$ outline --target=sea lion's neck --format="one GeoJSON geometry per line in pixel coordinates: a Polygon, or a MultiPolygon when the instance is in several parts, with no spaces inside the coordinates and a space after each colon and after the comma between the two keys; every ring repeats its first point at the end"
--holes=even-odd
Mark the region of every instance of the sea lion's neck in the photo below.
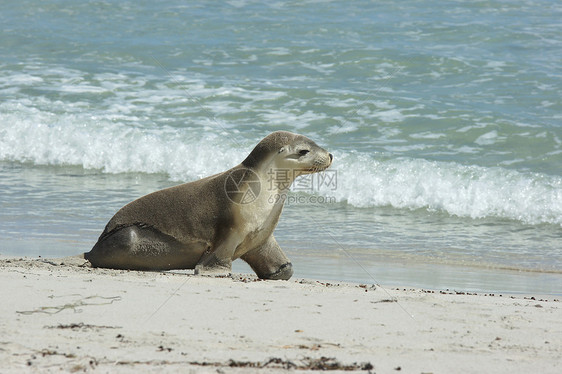
{"type": "Polygon", "coordinates": [[[258,165],[258,167],[251,169],[259,176],[262,186],[262,190],[270,194],[286,194],[290,188],[295,179],[298,175],[292,168],[280,167],[275,163],[275,159],[273,156],[272,158],[258,165]]]}

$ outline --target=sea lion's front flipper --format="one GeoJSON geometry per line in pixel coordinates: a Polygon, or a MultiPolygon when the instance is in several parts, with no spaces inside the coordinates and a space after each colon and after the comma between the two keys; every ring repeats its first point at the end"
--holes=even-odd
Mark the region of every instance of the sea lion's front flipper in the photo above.
{"type": "Polygon", "coordinates": [[[195,274],[204,275],[228,275],[231,273],[232,257],[237,246],[240,242],[240,240],[235,234],[230,234],[226,239],[222,241],[220,245],[214,250],[209,249],[202,255],[195,268],[195,274]]]}
{"type": "Polygon", "coordinates": [[[293,273],[291,262],[282,250],[272,234],[264,244],[248,252],[242,256],[242,259],[247,262],[261,279],[286,280],[290,279],[293,273]]]}

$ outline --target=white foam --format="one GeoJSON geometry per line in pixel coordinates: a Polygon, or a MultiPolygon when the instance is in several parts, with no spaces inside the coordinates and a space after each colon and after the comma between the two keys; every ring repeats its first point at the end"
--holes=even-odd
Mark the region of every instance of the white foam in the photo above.
{"type": "Polygon", "coordinates": [[[516,220],[530,224],[548,223],[562,225],[562,178],[533,173],[524,173],[502,168],[490,168],[460,165],[455,163],[433,162],[420,159],[397,159],[381,161],[366,154],[341,152],[336,151],[333,169],[337,171],[337,190],[321,189],[320,193],[327,196],[334,196],[339,202],[346,202],[357,207],[372,207],[389,206],[408,209],[424,209],[446,212],[452,215],[477,219],[488,217],[496,217],[516,220]]]}
{"type": "Polygon", "coordinates": [[[270,124],[278,126],[286,126],[289,124],[298,128],[303,128],[309,126],[312,121],[324,120],[327,116],[323,114],[316,113],[309,110],[303,113],[297,114],[294,113],[276,110],[269,110],[265,111],[259,115],[264,121],[270,124]]]}
{"type": "Polygon", "coordinates": [[[44,165],[79,165],[85,168],[99,169],[108,173],[134,172],[167,173],[173,180],[191,180],[201,176],[213,174],[242,161],[248,151],[228,146],[228,142],[215,132],[192,129],[179,130],[169,127],[146,129],[129,126],[121,122],[94,119],[76,114],[66,114],[57,116],[18,104],[0,104],[0,159],[21,161],[44,165]]]}
{"type": "Polygon", "coordinates": [[[358,129],[358,125],[347,122],[343,120],[340,122],[344,125],[336,126],[332,126],[327,129],[327,133],[330,134],[335,134],[350,133],[355,131],[358,129]]]}
{"type": "MultiPolygon", "coordinates": [[[[79,165],[85,168],[99,169],[108,173],[132,172],[165,173],[172,179],[180,181],[192,180],[228,169],[243,160],[259,138],[248,139],[237,133],[218,128],[212,120],[200,121],[192,126],[179,129],[160,125],[145,128],[102,116],[94,117],[89,112],[79,112],[81,103],[63,104],[68,112],[57,115],[39,110],[36,101],[29,107],[23,99],[20,103],[0,103],[0,160],[13,160],[53,165],[79,165]]],[[[502,168],[489,168],[441,162],[432,162],[421,159],[394,159],[383,161],[370,154],[330,149],[336,155],[332,169],[338,173],[337,189],[321,189],[319,193],[357,207],[391,206],[404,209],[424,209],[446,212],[452,215],[475,218],[496,217],[511,219],[531,224],[549,223],[562,225],[562,177],[525,173],[502,168]]],[[[294,120],[305,122],[318,118],[316,114],[310,113],[294,120]]]]}
{"type": "Polygon", "coordinates": [[[319,73],[326,74],[333,74],[334,70],[333,71],[334,64],[332,63],[320,64],[322,63],[314,63],[302,62],[303,61],[299,62],[301,66],[305,68],[310,69],[319,73]]]}
{"type": "Polygon", "coordinates": [[[267,53],[268,55],[281,56],[286,56],[291,54],[291,50],[287,48],[283,47],[278,47],[274,48],[270,48],[272,49],[268,52],[267,53]]]}
{"type": "Polygon", "coordinates": [[[496,130],[493,130],[478,137],[475,141],[476,144],[481,145],[490,145],[495,144],[498,140],[499,139],[498,134],[496,130]]]}
{"type": "Polygon", "coordinates": [[[386,122],[391,122],[389,123],[403,121],[405,117],[403,113],[400,110],[396,109],[388,109],[390,110],[378,111],[372,114],[381,120],[381,121],[386,122]]]}
{"type": "Polygon", "coordinates": [[[409,136],[414,139],[429,139],[433,140],[434,139],[438,139],[443,138],[447,136],[446,134],[440,133],[423,132],[423,133],[412,134],[410,135],[409,136]]]}
{"type": "Polygon", "coordinates": [[[486,63],[485,68],[490,68],[495,70],[497,71],[502,69],[500,68],[503,68],[507,66],[506,62],[502,61],[490,61],[486,63]]]}
{"type": "MultiPolygon", "coordinates": [[[[84,94],[83,101],[59,100],[48,95],[19,97],[0,103],[0,159],[54,165],[78,165],[109,173],[132,172],[165,173],[172,179],[180,181],[192,180],[224,170],[242,161],[263,133],[236,130],[237,123],[222,123],[213,118],[253,110],[258,124],[266,123],[271,128],[286,128],[306,133],[316,140],[321,136],[336,134],[342,137],[380,119],[384,123],[376,125],[377,137],[368,140],[382,151],[400,153],[424,150],[430,146],[421,142],[409,142],[403,128],[393,124],[412,115],[383,100],[360,105],[357,122],[327,115],[320,110],[300,110],[301,99],[285,102],[279,110],[277,105],[252,105],[257,101],[277,100],[288,95],[282,91],[250,89],[225,85],[214,87],[197,77],[177,74],[165,82],[150,76],[105,73],[86,79],[83,72],[55,67],[44,69],[39,76],[31,65],[29,71],[16,76],[18,85],[35,84],[51,92],[84,94]],[[89,93],[105,93],[109,99],[99,102],[93,108],[87,100],[89,93]],[[343,126],[320,127],[316,124],[326,120],[338,120],[343,126]],[[243,105],[232,97],[245,99],[243,105]],[[158,123],[151,122],[157,117],[158,123]]],[[[428,209],[471,218],[497,217],[517,220],[528,223],[551,223],[562,225],[562,181],[560,177],[521,173],[503,168],[485,168],[417,159],[378,160],[373,154],[343,151],[328,147],[336,156],[333,169],[338,172],[338,188],[334,190],[320,190],[322,194],[357,207],[391,206],[406,209],[428,209]]],[[[458,147],[453,153],[476,154],[479,147],[504,141],[503,132],[483,119],[457,130],[475,143],[458,147]]],[[[443,132],[420,131],[409,136],[414,139],[429,140],[445,138],[447,134],[443,132]]],[[[354,107],[358,99],[330,100],[332,107],[354,107]]],[[[12,75],[0,77],[0,87],[10,88],[12,75]]],[[[562,142],[558,136],[544,131],[537,136],[550,136],[559,146],[562,142]]],[[[510,123],[531,133],[532,124],[510,123]]],[[[546,155],[558,155],[561,151],[555,150],[546,155]]],[[[458,118],[471,119],[465,113],[458,118]]]]}
{"type": "Polygon", "coordinates": [[[10,84],[16,86],[14,85],[21,86],[25,86],[37,84],[43,82],[43,78],[34,75],[22,73],[20,74],[12,74],[10,77],[10,84]]]}
{"type": "Polygon", "coordinates": [[[102,87],[98,87],[90,85],[85,84],[77,85],[71,84],[69,85],[63,85],[59,87],[58,91],[63,92],[76,94],[79,93],[100,93],[107,92],[107,89],[102,87]]]}

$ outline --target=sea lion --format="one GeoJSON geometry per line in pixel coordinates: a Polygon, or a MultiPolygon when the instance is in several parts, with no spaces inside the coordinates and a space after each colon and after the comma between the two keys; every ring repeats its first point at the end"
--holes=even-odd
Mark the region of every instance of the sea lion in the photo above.
{"type": "Polygon", "coordinates": [[[283,131],[272,133],[259,142],[243,162],[227,171],[195,181],[151,193],[128,204],[119,210],[108,223],[91,251],[83,254],[93,267],[140,270],[195,269],[195,273],[230,273],[232,261],[238,258],[245,260],[261,279],[289,279],[292,275],[292,265],[274,238],[273,232],[278,222],[289,187],[297,176],[322,171],[331,165],[333,156],[307,137],[283,131]]]}

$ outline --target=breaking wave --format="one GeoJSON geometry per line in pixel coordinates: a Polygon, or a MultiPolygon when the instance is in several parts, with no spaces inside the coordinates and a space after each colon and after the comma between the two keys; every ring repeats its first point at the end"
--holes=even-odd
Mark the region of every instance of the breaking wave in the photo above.
{"type": "MultiPolygon", "coordinates": [[[[168,174],[171,179],[181,181],[192,180],[224,170],[241,162],[258,140],[248,138],[248,133],[237,137],[238,141],[213,128],[176,128],[169,126],[137,127],[117,121],[110,121],[81,114],[79,111],[56,115],[21,103],[0,103],[0,160],[8,161],[29,162],[39,165],[77,165],[90,169],[98,169],[106,173],[139,172],[168,174]]],[[[370,153],[334,150],[335,160],[330,172],[337,174],[337,185],[321,186],[314,192],[360,208],[390,206],[401,209],[425,209],[444,212],[455,216],[476,218],[495,217],[515,220],[528,224],[551,224],[562,225],[562,177],[518,171],[497,167],[484,167],[448,162],[429,161],[418,158],[380,159],[370,153]]]]}

